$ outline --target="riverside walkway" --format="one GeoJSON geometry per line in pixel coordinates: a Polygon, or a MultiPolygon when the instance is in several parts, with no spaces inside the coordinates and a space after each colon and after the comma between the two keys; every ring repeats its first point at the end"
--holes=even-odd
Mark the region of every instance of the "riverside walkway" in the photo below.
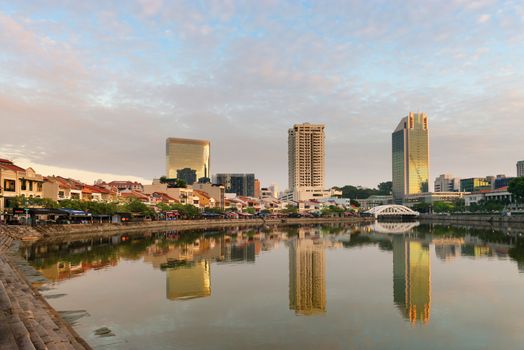
{"type": "Polygon", "coordinates": [[[26,276],[38,277],[18,254],[18,246],[20,239],[23,239],[23,231],[10,229],[4,226],[0,228],[0,350],[23,349],[91,349],[88,345],[60,317],[49,305],[39,293],[32,288],[26,276]]]}

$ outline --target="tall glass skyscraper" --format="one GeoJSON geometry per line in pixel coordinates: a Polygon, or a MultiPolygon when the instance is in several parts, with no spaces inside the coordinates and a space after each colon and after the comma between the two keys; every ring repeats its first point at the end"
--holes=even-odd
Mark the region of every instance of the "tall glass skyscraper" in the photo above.
{"type": "Polygon", "coordinates": [[[428,119],[426,113],[414,113],[410,112],[408,116],[402,119],[395,130],[392,135],[392,165],[393,197],[399,203],[405,195],[425,192],[429,192],[429,148],[428,125],[428,119]]]}
{"type": "Polygon", "coordinates": [[[197,179],[210,177],[210,142],[206,140],[199,140],[176,138],[168,138],[166,141],[166,176],[169,178],[177,178],[179,174],[195,171],[197,179]]]}

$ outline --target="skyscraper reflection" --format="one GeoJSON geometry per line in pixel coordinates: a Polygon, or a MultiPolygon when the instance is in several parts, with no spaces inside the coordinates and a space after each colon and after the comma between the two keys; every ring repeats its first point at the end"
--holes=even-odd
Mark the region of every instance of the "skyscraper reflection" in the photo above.
{"type": "Polygon", "coordinates": [[[292,240],[289,245],[289,307],[299,315],[309,315],[318,314],[326,312],[326,294],[324,244],[322,241],[315,241],[309,238],[292,240]]]}
{"type": "Polygon", "coordinates": [[[431,283],[430,256],[429,247],[424,245],[420,242],[408,239],[404,236],[396,235],[393,239],[393,292],[394,302],[402,312],[405,318],[409,320],[413,325],[419,322],[426,324],[430,321],[431,298],[431,283]]]}
{"type": "Polygon", "coordinates": [[[172,268],[168,268],[166,271],[166,297],[171,300],[181,300],[211,296],[210,277],[210,263],[206,260],[196,262],[187,262],[187,264],[172,268]]]}

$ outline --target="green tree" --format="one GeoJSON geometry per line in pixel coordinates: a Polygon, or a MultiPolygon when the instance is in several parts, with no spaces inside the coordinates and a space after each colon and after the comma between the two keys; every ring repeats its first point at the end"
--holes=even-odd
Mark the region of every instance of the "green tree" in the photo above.
{"type": "Polygon", "coordinates": [[[453,211],[454,210],[454,206],[452,203],[439,201],[440,202],[434,202],[432,208],[435,213],[449,213],[453,211]]]}
{"type": "Polygon", "coordinates": [[[245,213],[254,214],[256,213],[256,209],[253,207],[248,207],[244,209],[244,211],[245,213]]]}
{"type": "Polygon", "coordinates": [[[517,201],[521,203],[524,202],[524,177],[519,177],[510,181],[509,185],[508,190],[513,196],[517,201]]]}
{"type": "Polygon", "coordinates": [[[430,205],[431,204],[427,203],[423,202],[424,203],[418,203],[412,206],[412,209],[420,213],[429,213],[430,205]]]}
{"type": "Polygon", "coordinates": [[[382,182],[378,184],[378,191],[380,195],[390,195],[392,192],[392,181],[388,181],[386,182],[382,182]]]}

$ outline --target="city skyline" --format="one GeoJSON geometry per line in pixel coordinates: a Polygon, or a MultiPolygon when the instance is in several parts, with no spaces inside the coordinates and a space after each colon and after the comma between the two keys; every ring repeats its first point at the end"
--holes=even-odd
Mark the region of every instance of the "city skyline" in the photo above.
{"type": "Polygon", "coordinates": [[[5,53],[1,58],[0,120],[11,129],[0,141],[0,155],[46,175],[61,174],[81,179],[151,179],[164,173],[163,141],[170,136],[211,140],[213,144],[213,172],[254,172],[263,184],[276,183],[286,188],[286,131],[290,124],[306,122],[326,124],[326,186],[350,184],[372,186],[390,179],[390,131],[399,118],[411,110],[423,110],[432,118],[432,171],[434,175],[449,173],[464,178],[499,172],[515,176],[515,162],[522,159],[520,130],[524,129],[523,101],[524,24],[518,14],[524,13],[524,4],[511,1],[451,1],[444,5],[438,3],[382,2],[383,10],[373,11],[367,2],[299,3],[277,2],[246,5],[233,2],[214,3],[205,9],[189,2],[144,1],[117,6],[101,2],[61,6],[51,2],[0,2],[0,41],[5,53]]]}

